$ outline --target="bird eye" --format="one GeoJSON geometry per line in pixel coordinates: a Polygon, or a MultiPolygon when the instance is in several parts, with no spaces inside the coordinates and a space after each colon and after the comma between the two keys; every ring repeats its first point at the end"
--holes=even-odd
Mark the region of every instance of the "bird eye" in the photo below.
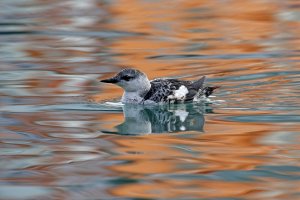
{"type": "Polygon", "coordinates": [[[122,77],[123,80],[128,81],[133,78],[127,75],[126,75],[122,77]]]}

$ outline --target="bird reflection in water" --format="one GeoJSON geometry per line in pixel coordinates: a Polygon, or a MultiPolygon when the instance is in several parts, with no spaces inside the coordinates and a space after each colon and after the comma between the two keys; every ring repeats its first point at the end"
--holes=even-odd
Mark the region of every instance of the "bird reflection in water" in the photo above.
{"type": "Polygon", "coordinates": [[[123,110],[124,118],[124,122],[119,125],[115,127],[118,134],[134,135],[156,133],[176,132],[191,131],[198,131],[202,132],[205,120],[203,114],[205,111],[205,105],[197,104],[171,104],[169,105],[152,106],[134,105],[124,105],[123,110]]]}

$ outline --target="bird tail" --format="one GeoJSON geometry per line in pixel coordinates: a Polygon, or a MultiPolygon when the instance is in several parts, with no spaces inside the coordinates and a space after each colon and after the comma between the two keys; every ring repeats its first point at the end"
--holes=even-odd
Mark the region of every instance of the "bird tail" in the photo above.
{"type": "Polygon", "coordinates": [[[204,82],[206,78],[204,75],[203,77],[198,80],[193,82],[192,84],[192,88],[193,88],[197,91],[203,87],[204,82]]]}
{"type": "Polygon", "coordinates": [[[203,89],[203,94],[206,96],[204,97],[208,97],[212,94],[214,90],[220,88],[220,86],[208,86],[203,89]]]}

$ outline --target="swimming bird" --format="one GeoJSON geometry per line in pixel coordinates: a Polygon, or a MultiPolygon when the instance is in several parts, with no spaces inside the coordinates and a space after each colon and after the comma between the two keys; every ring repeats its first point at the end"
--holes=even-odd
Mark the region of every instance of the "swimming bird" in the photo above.
{"type": "Polygon", "coordinates": [[[100,82],[116,84],[125,90],[122,97],[121,102],[125,104],[150,104],[173,103],[181,103],[186,102],[197,101],[203,97],[209,97],[218,86],[214,87],[204,86],[205,76],[195,81],[187,81],[175,79],[165,79],[161,78],[150,81],[146,74],[136,69],[128,68],[121,71],[113,77],[108,79],[102,80],[100,82]]]}

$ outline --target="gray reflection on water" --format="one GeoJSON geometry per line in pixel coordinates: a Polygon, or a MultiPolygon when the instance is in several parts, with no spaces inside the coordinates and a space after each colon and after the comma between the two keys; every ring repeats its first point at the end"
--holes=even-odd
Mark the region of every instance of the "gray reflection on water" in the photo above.
{"type": "Polygon", "coordinates": [[[21,186],[12,185],[8,186],[1,186],[0,189],[0,197],[2,197],[4,199],[39,199],[39,198],[43,199],[47,196],[53,195],[52,193],[52,189],[44,187],[34,186],[21,186]]]}
{"type": "Polygon", "coordinates": [[[205,120],[203,114],[205,111],[205,105],[201,104],[182,104],[174,105],[170,105],[148,106],[138,105],[124,105],[123,109],[124,115],[124,122],[116,127],[118,134],[139,134],[162,133],[174,132],[193,131],[202,132],[205,120]]]}
{"type": "Polygon", "coordinates": [[[299,7],[295,1],[220,1],[160,1],[123,1],[74,0],[54,1],[32,0],[1,0],[0,5],[0,67],[2,71],[0,75],[0,137],[0,199],[154,199],[200,199],[296,199],[299,194],[299,111],[299,32],[297,28],[299,21],[299,7]],[[157,107],[128,106],[118,107],[88,103],[84,97],[97,93],[97,102],[118,97],[119,93],[112,87],[100,87],[94,82],[106,73],[117,72],[122,65],[131,65],[145,71],[151,78],[171,76],[190,78],[207,75],[210,81],[223,87],[216,94],[221,103],[210,106],[194,105],[176,105],[157,107]],[[167,134],[171,132],[183,132],[189,134],[167,134]],[[205,114],[205,134],[197,134],[204,131],[204,118],[205,114]],[[149,135],[151,133],[167,133],[149,135]]]}

